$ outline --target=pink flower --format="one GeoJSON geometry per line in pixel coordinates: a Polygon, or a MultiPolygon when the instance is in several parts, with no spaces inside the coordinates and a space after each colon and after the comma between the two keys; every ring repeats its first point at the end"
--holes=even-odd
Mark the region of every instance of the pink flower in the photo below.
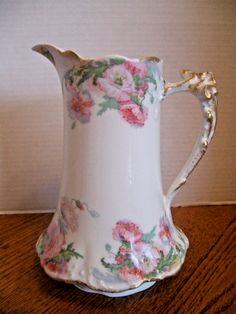
{"type": "Polygon", "coordinates": [[[130,268],[127,266],[125,266],[119,270],[119,274],[120,278],[127,281],[131,281],[139,279],[144,279],[145,277],[145,273],[141,270],[135,267],[130,268]]]}
{"type": "Polygon", "coordinates": [[[138,105],[132,101],[131,100],[122,103],[119,110],[122,116],[125,120],[131,124],[133,124],[139,126],[143,126],[147,118],[148,114],[148,110],[146,107],[138,105]]]}
{"type": "Polygon", "coordinates": [[[129,221],[118,221],[112,231],[113,238],[114,240],[118,240],[130,242],[134,242],[140,240],[143,234],[141,230],[138,225],[136,225],[133,223],[129,221]]]}
{"type": "Polygon", "coordinates": [[[48,270],[53,271],[51,272],[56,272],[60,274],[65,274],[67,272],[68,268],[67,262],[64,260],[63,259],[60,263],[56,263],[50,262],[46,263],[48,270]]]}
{"type": "Polygon", "coordinates": [[[137,95],[141,98],[143,98],[145,95],[146,91],[148,88],[148,82],[144,80],[141,85],[140,84],[137,91],[137,95]]]}
{"type": "Polygon", "coordinates": [[[89,93],[84,91],[84,92],[72,93],[71,96],[72,96],[69,102],[68,103],[68,107],[70,116],[72,119],[76,119],[83,123],[89,122],[90,120],[91,112],[91,108],[93,105],[93,103],[89,93]]]}
{"type": "Polygon", "coordinates": [[[172,238],[172,234],[171,232],[169,223],[165,217],[162,217],[160,221],[160,228],[159,235],[161,239],[164,243],[170,243],[172,245],[176,245],[176,243],[174,239],[172,238]]]}
{"type": "Polygon", "coordinates": [[[135,243],[134,243],[130,252],[130,258],[132,261],[135,267],[140,270],[146,274],[148,274],[154,271],[157,266],[159,260],[160,254],[160,252],[158,248],[150,244],[143,241],[139,241],[135,243]]]}
{"type": "Polygon", "coordinates": [[[122,101],[126,101],[130,99],[130,94],[134,92],[135,92],[135,87],[132,75],[124,66],[125,65],[121,64],[119,65],[115,65],[107,69],[104,73],[104,77],[100,78],[98,78],[97,83],[100,89],[105,92],[107,96],[114,98],[119,102],[122,101]]]}
{"type": "Polygon", "coordinates": [[[58,255],[61,250],[62,247],[65,243],[65,236],[64,232],[61,232],[59,225],[53,221],[52,221],[47,230],[48,239],[46,241],[44,248],[43,256],[48,257],[46,258],[51,258],[54,256],[58,255]]]}
{"type": "Polygon", "coordinates": [[[125,248],[122,246],[120,247],[115,259],[118,264],[122,264],[128,257],[128,255],[129,251],[125,248]]]}
{"type": "Polygon", "coordinates": [[[65,197],[63,197],[61,201],[61,212],[65,225],[65,227],[74,232],[77,230],[78,226],[78,214],[76,210],[76,209],[71,206],[71,202],[65,197]]]}
{"type": "Polygon", "coordinates": [[[124,64],[125,67],[132,75],[137,74],[141,77],[143,78],[144,77],[148,74],[148,70],[146,64],[142,62],[134,62],[126,61],[124,64]]]}

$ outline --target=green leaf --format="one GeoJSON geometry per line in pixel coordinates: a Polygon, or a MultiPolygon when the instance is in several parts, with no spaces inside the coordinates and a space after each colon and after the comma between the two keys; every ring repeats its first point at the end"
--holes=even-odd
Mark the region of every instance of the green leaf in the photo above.
{"type": "Polygon", "coordinates": [[[96,74],[93,79],[93,85],[95,85],[96,87],[97,83],[97,79],[100,77],[102,77],[103,73],[102,71],[100,74],[96,74]]]}
{"type": "Polygon", "coordinates": [[[154,271],[148,274],[147,275],[147,279],[151,280],[152,279],[156,278],[157,274],[157,273],[158,272],[154,271]]]}
{"type": "Polygon", "coordinates": [[[72,257],[78,258],[83,258],[83,256],[77,252],[75,250],[73,247],[73,242],[69,244],[68,244],[66,249],[61,249],[60,253],[56,256],[53,257],[46,262],[59,263],[61,263],[63,261],[69,262],[72,257]]]}
{"type": "Polygon", "coordinates": [[[134,264],[131,259],[126,259],[124,263],[124,264],[128,266],[128,268],[130,268],[134,267],[134,264]]]}
{"type": "Polygon", "coordinates": [[[173,247],[171,247],[169,253],[168,251],[168,255],[166,257],[167,260],[171,258],[174,250],[173,247]]]}
{"type": "Polygon", "coordinates": [[[67,262],[69,262],[72,256],[68,255],[66,255],[65,257],[64,255],[64,260],[67,262]]]}
{"type": "Polygon", "coordinates": [[[141,99],[135,94],[131,94],[131,100],[132,100],[137,104],[141,106],[141,99]]]}
{"type": "Polygon", "coordinates": [[[168,267],[175,263],[179,258],[178,254],[172,254],[174,253],[174,249],[172,246],[167,256],[163,256],[165,255],[162,253],[161,258],[158,265],[157,270],[158,268],[159,272],[162,272],[166,270],[166,267],[168,267]]]}
{"type": "Polygon", "coordinates": [[[122,240],[121,243],[123,247],[127,249],[131,249],[131,243],[127,241],[122,240]]]}
{"type": "Polygon", "coordinates": [[[99,115],[103,114],[106,110],[111,109],[119,109],[119,105],[117,101],[113,98],[109,97],[104,97],[106,100],[98,105],[102,108],[98,111],[97,115],[99,115]]]}
{"type": "Polygon", "coordinates": [[[70,250],[69,251],[73,249],[73,242],[72,242],[69,244],[68,245],[66,249],[66,250],[70,250]]]}
{"type": "Polygon", "coordinates": [[[115,58],[111,58],[110,61],[110,65],[116,65],[123,64],[125,61],[125,59],[117,57],[115,58]]]}
{"type": "Polygon", "coordinates": [[[104,106],[100,106],[102,107],[97,113],[98,116],[103,114],[107,109],[108,108],[104,106]]]}
{"type": "Polygon", "coordinates": [[[148,75],[147,77],[146,75],[144,79],[149,82],[155,85],[156,87],[157,83],[153,76],[152,75],[148,75]]]}
{"type": "MultiPolygon", "coordinates": [[[[103,99],[105,99],[105,100],[110,100],[111,99],[111,97],[105,94],[103,97],[103,99]]],[[[113,98],[112,99],[113,99],[113,98]]]]}
{"type": "Polygon", "coordinates": [[[105,258],[101,258],[101,262],[105,268],[109,268],[110,264],[111,263],[107,263],[105,260],[105,258]]]}
{"type": "Polygon", "coordinates": [[[101,66],[105,67],[103,66],[108,66],[108,64],[106,60],[102,60],[104,61],[95,61],[95,64],[99,67],[103,67],[101,66]]]}
{"type": "Polygon", "coordinates": [[[155,236],[156,234],[155,235],[156,226],[154,226],[150,232],[145,234],[142,236],[142,240],[147,243],[150,243],[155,236]]]}
{"type": "Polygon", "coordinates": [[[77,258],[82,258],[83,259],[84,258],[83,255],[79,254],[78,252],[74,252],[74,256],[77,258]]]}
{"type": "Polygon", "coordinates": [[[112,248],[110,244],[107,243],[105,246],[106,251],[109,253],[110,253],[112,248]]]}
{"type": "Polygon", "coordinates": [[[154,98],[153,94],[150,93],[150,101],[152,105],[154,102],[154,98]]]}
{"type": "Polygon", "coordinates": [[[138,86],[142,84],[143,80],[138,74],[135,74],[133,77],[133,79],[135,83],[136,86],[138,86]]]}
{"type": "Polygon", "coordinates": [[[81,73],[82,78],[78,81],[77,86],[78,87],[85,81],[91,77],[93,77],[93,84],[96,85],[97,83],[97,79],[102,76],[105,70],[109,67],[106,61],[102,62],[98,61],[96,62],[97,66],[95,66],[91,64],[90,63],[86,69],[84,69],[83,73],[81,73]]]}
{"type": "Polygon", "coordinates": [[[81,78],[77,84],[78,89],[79,88],[81,84],[91,77],[93,74],[92,72],[88,71],[83,73],[81,78]]]}
{"type": "Polygon", "coordinates": [[[66,85],[71,76],[72,71],[70,70],[66,72],[64,76],[64,79],[66,85]]]}
{"type": "Polygon", "coordinates": [[[180,260],[182,260],[182,258],[183,258],[185,254],[185,250],[181,247],[177,248],[178,250],[178,255],[180,260]]]}
{"type": "Polygon", "coordinates": [[[85,70],[85,69],[86,68],[82,67],[80,68],[75,71],[74,70],[74,75],[80,76],[85,70]]]}
{"type": "Polygon", "coordinates": [[[107,263],[105,260],[105,258],[102,258],[101,261],[102,265],[106,268],[110,269],[112,271],[110,272],[116,271],[122,268],[124,266],[121,264],[107,263]]]}
{"type": "Polygon", "coordinates": [[[44,248],[49,238],[47,231],[44,231],[44,232],[41,237],[40,240],[39,245],[38,243],[36,250],[37,248],[37,252],[40,256],[41,255],[44,253],[44,248]]]}
{"type": "Polygon", "coordinates": [[[49,259],[49,262],[58,263],[58,264],[62,262],[62,257],[59,255],[55,256],[53,258],[49,259]]]}
{"type": "Polygon", "coordinates": [[[95,210],[90,210],[88,209],[89,214],[94,218],[96,218],[100,217],[100,214],[95,210]]]}

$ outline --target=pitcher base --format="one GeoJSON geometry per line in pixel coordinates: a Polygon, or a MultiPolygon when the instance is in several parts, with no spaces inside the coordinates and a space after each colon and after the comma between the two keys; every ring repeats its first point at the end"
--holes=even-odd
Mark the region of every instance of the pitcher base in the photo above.
{"type": "Polygon", "coordinates": [[[150,282],[146,282],[141,285],[137,288],[132,289],[120,292],[108,292],[96,290],[91,289],[85,285],[81,284],[75,284],[76,287],[81,290],[86,292],[100,294],[104,295],[108,297],[123,297],[127,296],[140,292],[149,288],[155,284],[156,282],[157,281],[152,281],[150,282]]]}

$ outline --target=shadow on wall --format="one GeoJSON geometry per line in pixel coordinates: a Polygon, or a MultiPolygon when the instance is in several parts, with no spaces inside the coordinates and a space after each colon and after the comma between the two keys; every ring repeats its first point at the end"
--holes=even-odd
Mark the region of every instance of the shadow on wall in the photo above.
{"type": "Polygon", "coordinates": [[[0,185],[0,210],[43,210],[55,208],[59,191],[62,161],[62,105],[60,105],[61,100],[46,96],[42,99],[37,98],[24,100],[22,99],[17,102],[2,100],[0,107],[0,162],[1,176],[0,185]],[[47,103],[45,105],[45,99],[47,99],[47,103]]]}

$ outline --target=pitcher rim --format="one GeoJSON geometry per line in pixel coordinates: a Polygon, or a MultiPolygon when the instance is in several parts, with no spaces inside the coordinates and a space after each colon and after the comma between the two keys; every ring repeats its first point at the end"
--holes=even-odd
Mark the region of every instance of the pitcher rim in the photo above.
{"type": "Polygon", "coordinates": [[[120,58],[133,62],[141,62],[139,63],[145,62],[149,62],[162,63],[163,61],[162,59],[155,55],[148,55],[143,57],[137,58],[128,57],[124,55],[118,54],[107,54],[103,56],[91,57],[86,57],[82,56],[74,50],[64,50],[56,46],[46,43],[41,43],[43,44],[38,44],[34,45],[31,49],[34,51],[38,52],[40,48],[41,47],[50,48],[54,49],[60,54],[64,57],[75,58],[78,60],[85,61],[97,61],[103,59],[120,58]]]}

